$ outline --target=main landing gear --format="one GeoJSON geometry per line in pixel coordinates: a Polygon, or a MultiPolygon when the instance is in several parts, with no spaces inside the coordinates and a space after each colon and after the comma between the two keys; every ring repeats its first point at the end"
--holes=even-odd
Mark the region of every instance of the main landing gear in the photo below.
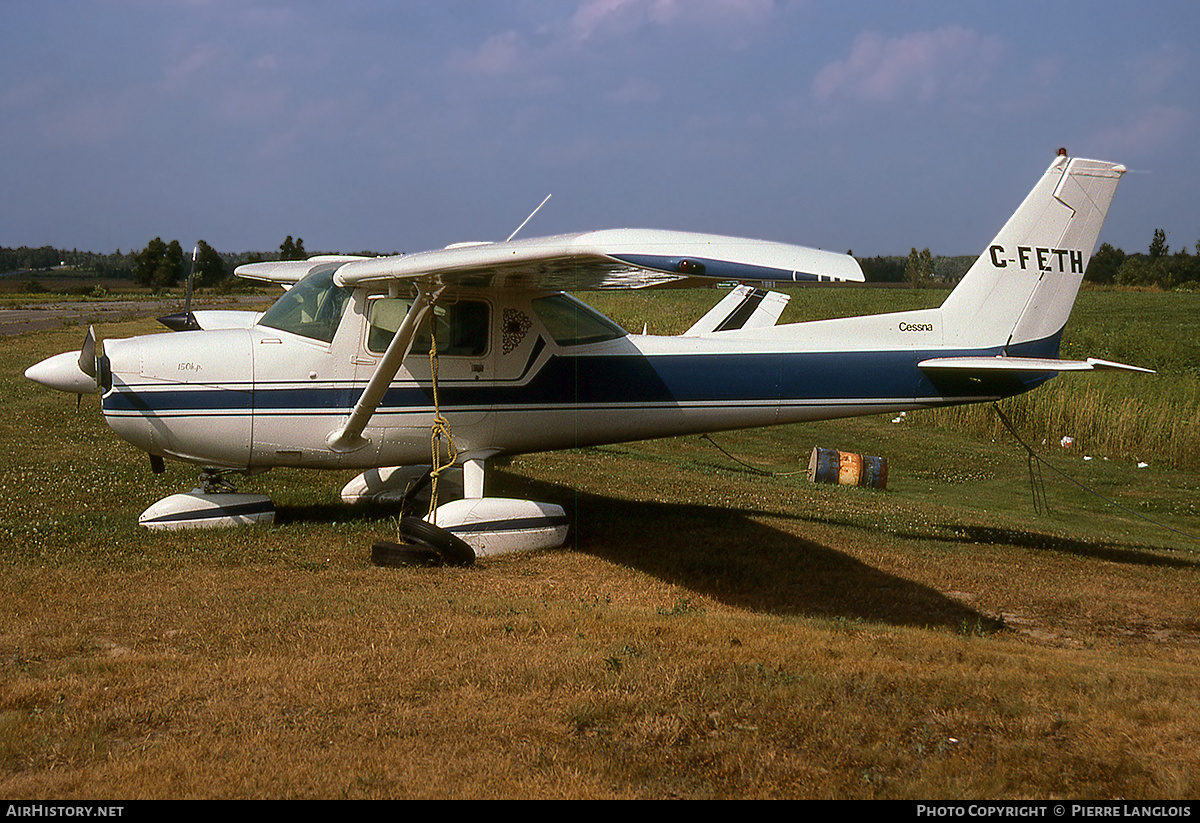
{"type": "Polygon", "coordinates": [[[238,493],[227,477],[229,471],[206,468],[199,475],[199,486],[186,493],[176,494],[158,501],[139,515],[139,525],[150,529],[163,530],[222,527],[258,523],[273,523],[275,514],[273,504],[267,495],[238,493]]]}

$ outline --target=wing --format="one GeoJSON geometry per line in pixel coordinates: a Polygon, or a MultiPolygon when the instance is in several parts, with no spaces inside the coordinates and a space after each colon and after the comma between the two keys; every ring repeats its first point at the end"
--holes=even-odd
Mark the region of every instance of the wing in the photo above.
{"type": "Polygon", "coordinates": [[[331,255],[318,255],[306,260],[290,261],[276,261],[247,264],[236,267],[235,274],[239,277],[246,279],[277,283],[286,289],[314,271],[334,269],[349,262],[367,260],[371,259],[359,256],[331,255]]]}
{"type": "Polygon", "coordinates": [[[779,243],[723,236],[652,230],[620,229],[498,243],[466,244],[417,254],[352,261],[341,264],[334,278],[339,285],[354,286],[420,278],[451,285],[557,291],[643,288],[731,280],[782,284],[839,280],[862,281],[865,276],[852,256],[779,243]]]}

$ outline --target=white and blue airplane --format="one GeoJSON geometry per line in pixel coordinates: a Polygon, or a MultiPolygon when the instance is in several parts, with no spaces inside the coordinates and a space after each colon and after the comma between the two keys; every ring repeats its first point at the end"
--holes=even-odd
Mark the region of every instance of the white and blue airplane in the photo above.
{"type": "Polygon", "coordinates": [[[765,289],[777,284],[864,280],[860,266],[848,255],[765,241],[652,230],[614,230],[491,243],[469,243],[417,254],[372,258],[333,256],[239,266],[238,276],[281,283],[288,289],[264,314],[196,315],[197,330],[104,341],[99,357],[91,330],[81,351],[56,355],[26,370],[27,378],[72,394],[101,392],[105,420],[119,436],[148,453],[156,470],[167,457],[200,466],[202,488],[161,501],[141,516],[144,525],[173,527],[245,521],[271,516],[269,498],[221,491],[216,479],[229,472],[252,474],[278,466],[363,471],[342,495],[349,500],[413,481],[413,473],[395,469],[431,464],[431,426],[447,422],[462,472],[463,498],[432,511],[429,520],[459,534],[521,532],[517,546],[552,545],[565,537],[565,519],[557,507],[485,497],[485,464],[495,456],[996,400],[1032,389],[1062,371],[1134,368],[1096,359],[1073,361],[1058,359],[1063,330],[1124,166],[1059,155],[940,308],[776,325],[787,296],[765,289]],[[722,282],[746,282],[680,336],[633,335],[566,292],[583,290],[652,288],[722,282]]]}

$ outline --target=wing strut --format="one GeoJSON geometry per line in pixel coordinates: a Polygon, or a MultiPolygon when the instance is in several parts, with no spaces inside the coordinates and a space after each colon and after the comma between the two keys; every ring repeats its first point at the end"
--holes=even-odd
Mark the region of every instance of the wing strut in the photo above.
{"type": "Polygon", "coordinates": [[[416,298],[410,307],[362,394],[344,425],[331,433],[326,439],[328,447],[333,451],[341,453],[352,452],[365,446],[370,442],[362,437],[362,432],[374,413],[408,353],[425,314],[441,294],[444,287],[418,281],[416,298]]]}

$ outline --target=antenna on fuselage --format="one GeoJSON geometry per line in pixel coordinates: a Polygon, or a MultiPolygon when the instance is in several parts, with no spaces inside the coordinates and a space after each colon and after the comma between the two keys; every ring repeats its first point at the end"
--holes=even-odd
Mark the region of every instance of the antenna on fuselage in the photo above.
{"type": "Polygon", "coordinates": [[[546,203],[550,199],[552,195],[548,194],[546,198],[529,215],[506,240],[505,242],[511,241],[520,231],[546,203]]]}

